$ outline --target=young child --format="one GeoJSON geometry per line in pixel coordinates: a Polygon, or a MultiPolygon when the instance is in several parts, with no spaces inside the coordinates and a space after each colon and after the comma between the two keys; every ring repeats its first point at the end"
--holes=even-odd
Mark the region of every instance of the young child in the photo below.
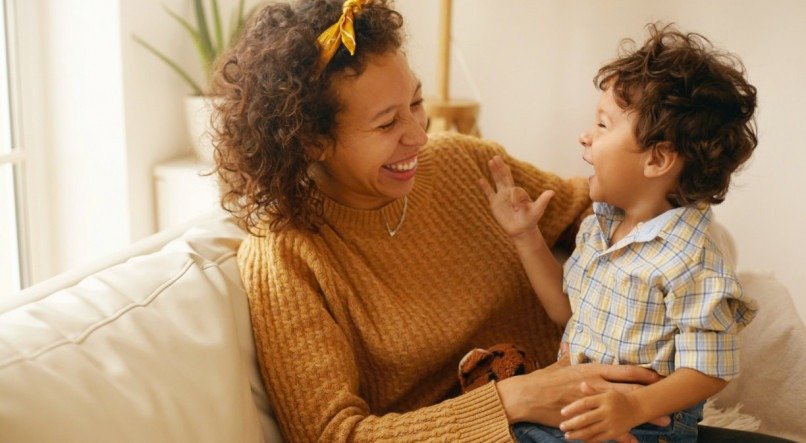
{"type": "Polygon", "coordinates": [[[565,406],[560,429],[531,425],[513,429],[520,441],[595,440],[628,439],[627,431],[644,441],[695,441],[704,400],[720,391],[739,370],[737,333],[754,317],[758,305],[744,294],[709,233],[712,214],[709,205],[723,202],[733,172],[749,158],[757,143],[753,120],[757,90],[745,80],[741,63],[735,57],[715,50],[704,37],[650,24],[650,37],[640,49],[625,50],[617,59],[601,68],[593,81],[602,91],[593,126],[580,136],[584,161],[592,165],[595,173],[588,178],[594,213],[583,221],[577,236],[577,247],[562,269],[545,244],[538,223],[554,192],[546,191],[533,202],[522,188],[515,187],[509,169],[498,156],[489,163],[496,190],[485,180],[479,181],[497,221],[511,237],[535,291],[552,320],[566,325],[563,340],[573,363],[591,362],[638,365],[653,369],[666,378],[630,392],[596,392],[586,385],[582,390],[592,395],[565,406]],[[645,424],[651,420],[672,413],[672,422],[667,428],[645,424]]]}

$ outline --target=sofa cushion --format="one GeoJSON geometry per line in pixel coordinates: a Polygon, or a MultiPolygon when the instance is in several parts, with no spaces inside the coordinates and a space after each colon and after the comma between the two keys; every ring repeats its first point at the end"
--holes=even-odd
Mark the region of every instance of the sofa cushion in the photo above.
{"type": "Polygon", "coordinates": [[[146,441],[169,442],[274,441],[277,434],[256,368],[246,298],[239,277],[235,254],[244,233],[229,220],[221,218],[192,230],[155,253],[137,257],[89,276],[76,285],[34,298],[0,314],[0,427],[4,441],[27,442],[146,441]]]}
{"type": "Polygon", "coordinates": [[[745,293],[756,299],[760,307],[758,315],[740,334],[742,341],[742,351],[740,356],[741,372],[715,398],[715,403],[718,407],[727,408],[737,405],[742,405],[741,411],[760,420],[759,432],[799,441],[806,441],[806,422],[803,418],[803,406],[806,399],[806,382],[803,377],[806,366],[806,327],[799,316],[788,290],[770,273],[745,271],[739,274],[739,279],[745,293]]]}

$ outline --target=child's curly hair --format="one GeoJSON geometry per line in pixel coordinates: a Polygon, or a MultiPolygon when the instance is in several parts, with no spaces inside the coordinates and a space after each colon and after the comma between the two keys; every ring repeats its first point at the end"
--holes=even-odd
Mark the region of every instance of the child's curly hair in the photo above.
{"type": "Polygon", "coordinates": [[[753,116],[756,106],[756,88],[746,81],[744,67],[740,60],[734,55],[716,50],[705,36],[694,33],[681,33],[671,25],[649,24],[648,28],[650,36],[641,48],[635,49],[635,42],[629,39],[622,42],[620,57],[600,68],[594,79],[596,86],[602,90],[612,86],[615,97],[621,108],[636,112],[636,125],[634,132],[639,145],[644,149],[651,149],[661,142],[667,142],[683,157],[684,165],[677,191],[669,197],[675,205],[719,204],[723,201],[728,190],[731,176],[751,155],[757,144],[757,138],[753,116]]]}
{"type": "Polygon", "coordinates": [[[303,0],[294,4],[272,3],[251,18],[238,42],[217,61],[213,90],[222,98],[215,106],[215,161],[222,188],[222,207],[236,216],[244,227],[256,235],[265,225],[272,231],[289,225],[303,229],[316,230],[322,215],[322,202],[308,173],[309,166],[320,156],[327,144],[334,141],[335,117],[341,106],[331,86],[336,73],[361,74],[370,57],[399,49],[402,44],[402,16],[388,6],[388,0],[375,0],[364,6],[362,12],[355,17],[356,53],[352,57],[343,45],[321,73],[317,69],[319,54],[316,37],[338,19],[342,11],[343,0],[303,0]]]}

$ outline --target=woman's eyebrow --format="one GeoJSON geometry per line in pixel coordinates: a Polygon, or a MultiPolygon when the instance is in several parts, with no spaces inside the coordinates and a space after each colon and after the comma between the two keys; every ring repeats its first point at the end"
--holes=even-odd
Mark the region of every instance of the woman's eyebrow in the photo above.
{"type": "Polygon", "coordinates": [[[370,121],[373,122],[379,119],[386,114],[387,114],[393,111],[398,106],[396,105],[390,105],[377,113],[372,117],[370,121]]]}
{"type": "MultiPolygon", "coordinates": [[[[379,119],[386,114],[394,110],[398,105],[391,105],[376,113],[371,119],[370,121],[373,122],[379,119]]],[[[418,92],[422,89],[422,83],[418,81],[418,83],[413,95],[413,96],[417,96],[418,92]]]]}

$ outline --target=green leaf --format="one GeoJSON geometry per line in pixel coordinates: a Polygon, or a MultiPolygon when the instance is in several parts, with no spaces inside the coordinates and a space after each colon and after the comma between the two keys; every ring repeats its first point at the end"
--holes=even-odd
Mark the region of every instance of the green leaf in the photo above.
{"type": "Polygon", "coordinates": [[[189,74],[171,59],[148,43],[135,35],[132,35],[132,38],[141,45],[164,62],[176,72],[192,89],[194,95],[203,95],[202,88],[191,78],[189,74]]]}
{"type": "Polygon", "coordinates": [[[204,8],[202,0],[194,0],[194,6],[197,22],[199,40],[204,54],[203,61],[205,72],[210,72],[213,61],[215,57],[215,52],[213,48],[204,8]]]}
{"type": "Polygon", "coordinates": [[[211,0],[211,6],[213,14],[213,19],[215,31],[216,39],[216,43],[215,52],[216,56],[220,54],[224,49],[224,43],[223,30],[222,26],[221,17],[217,0],[211,0]]]}
{"type": "MultiPolygon", "coordinates": [[[[224,33],[222,25],[219,4],[219,0],[210,0],[215,38],[215,43],[211,36],[203,0],[193,0],[196,26],[193,25],[192,20],[187,20],[163,5],[163,9],[178,23],[185,29],[195,45],[208,85],[212,74],[213,64],[217,56],[226,51],[240,34],[248,18],[262,5],[256,4],[245,13],[245,0],[239,0],[237,9],[232,13],[228,35],[224,33]]],[[[203,94],[203,89],[181,68],[173,61],[150,45],[137,37],[133,36],[136,41],[165,62],[191,86],[195,94],[203,94]]]]}
{"type": "MultiPolygon", "coordinates": [[[[237,24],[236,31],[240,29],[243,25],[245,21],[244,12],[245,2],[244,0],[240,0],[238,5],[237,14],[238,20],[237,24]]],[[[253,9],[257,6],[254,6],[253,8],[253,9]]]]}
{"type": "Polygon", "coordinates": [[[242,12],[241,9],[243,6],[243,0],[240,0],[238,9],[234,10],[230,15],[229,24],[228,31],[229,29],[228,37],[227,48],[231,47],[235,41],[239,33],[242,12]]]}
{"type": "Polygon", "coordinates": [[[199,33],[189,22],[163,5],[163,9],[187,31],[193,42],[199,55],[199,58],[202,63],[202,67],[205,69],[205,73],[209,71],[208,65],[204,64],[207,57],[207,53],[201,41],[199,33]]]}

